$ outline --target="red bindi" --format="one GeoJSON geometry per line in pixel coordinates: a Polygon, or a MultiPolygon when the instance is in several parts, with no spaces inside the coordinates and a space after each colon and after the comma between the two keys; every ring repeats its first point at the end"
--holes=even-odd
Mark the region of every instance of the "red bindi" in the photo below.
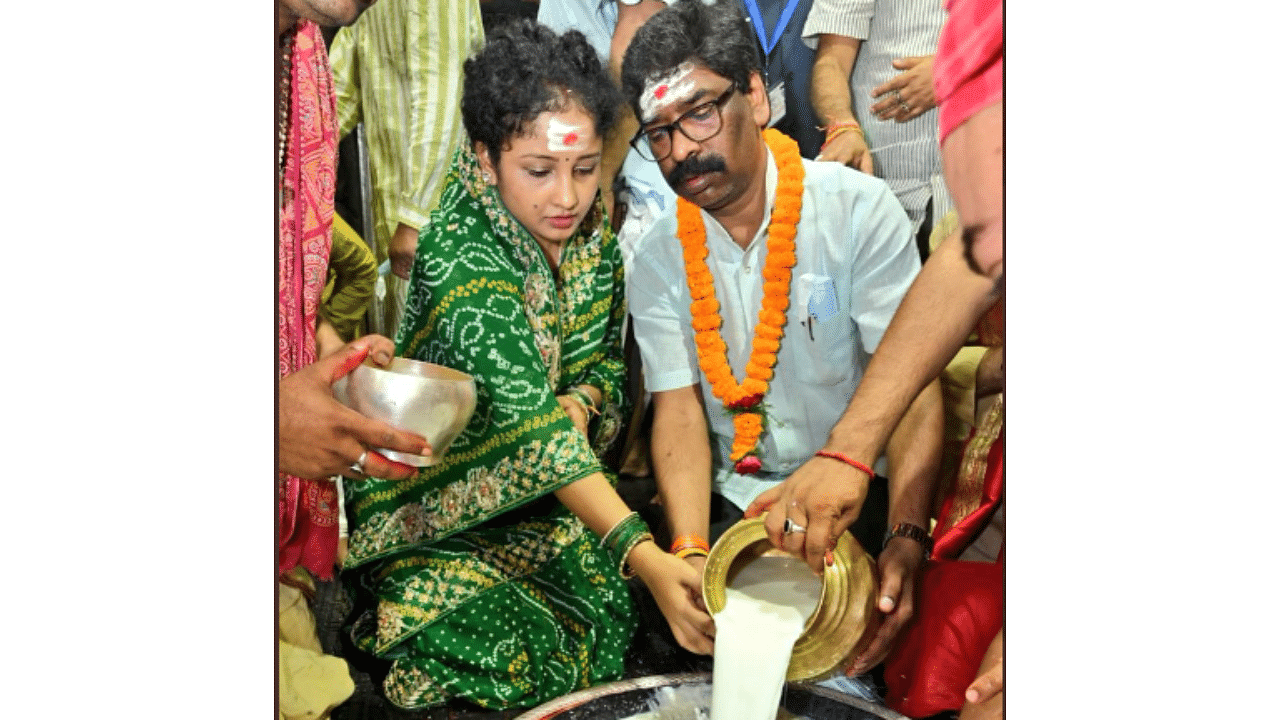
{"type": "Polygon", "coordinates": [[[658,99],[662,99],[666,93],[668,89],[668,85],[665,84],[658,87],[654,92],[654,96],[658,99]]]}
{"type": "Polygon", "coordinates": [[[564,137],[564,141],[566,145],[574,145],[578,140],[578,135],[573,132],[569,132],[564,137]]]}

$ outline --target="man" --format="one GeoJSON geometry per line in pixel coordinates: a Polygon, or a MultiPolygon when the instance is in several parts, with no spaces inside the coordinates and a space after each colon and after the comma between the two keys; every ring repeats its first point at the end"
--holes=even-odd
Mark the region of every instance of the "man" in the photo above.
{"type": "Polygon", "coordinates": [[[371,335],[323,355],[325,360],[316,363],[317,308],[323,287],[331,240],[333,176],[336,153],[334,95],[323,40],[316,23],[350,24],[368,4],[362,0],[281,0],[277,5],[277,27],[282,59],[279,153],[280,168],[279,307],[278,462],[281,507],[280,568],[283,573],[300,564],[323,578],[331,577],[337,546],[336,501],[330,477],[344,472],[362,477],[365,471],[389,478],[406,478],[414,469],[388,460],[372,449],[378,447],[413,453],[424,452],[425,439],[362,416],[336,402],[330,385],[368,357],[381,364],[389,363],[395,348],[389,339],[371,335]]]}
{"type": "Polygon", "coordinates": [[[277,453],[279,610],[279,702],[282,718],[322,718],[355,690],[342,660],[323,656],[303,594],[310,581],[307,570],[323,578],[332,577],[337,549],[337,497],[330,477],[340,473],[363,477],[366,470],[381,477],[406,478],[414,469],[388,460],[371,448],[380,447],[414,453],[429,452],[425,439],[368,419],[340,405],[332,395],[331,384],[370,356],[381,365],[389,363],[395,347],[387,338],[370,336],[319,354],[325,358],[317,362],[317,313],[330,249],[336,140],[334,97],[324,43],[317,23],[332,25],[350,24],[368,4],[360,0],[280,0],[276,6],[281,71],[278,77],[278,299],[278,440],[277,453]]]}
{"type": "MultiPolygon", "coordinates": [[[[945,240],[931,256],[902,303],[847,411],[831,434],[826,448],[865,460],[876,457],[919,390],[931,384],[980,320],[1003,296],[1003,5],[1001,0],[952,0],[935,64],[936,93],[940,101],[940,132],[944,171],[963,229],[945,240]]],[[[759,497],[747,514],[768,510],[766,526],[775,545],[783,546],[786,520],[808,525],[810,536],[804,551],[810,566],[821,567],[825,538],[842,531],[857,514],[867,493],[867,483],[856,471],[812,460],[777,487],[759,497]]],[[[1003,683],[1001,678],[1003,641],[1001,632],[988,649],[975,648],[981,659],[981,675],[967,688],[962,715],[999,715],[1003,683]]]]}
{"type": "Polygon", "coordinates": [[[329,52],[337,97],[339,137],[345,136],[363,121],[368,143],[374,227],[366,230],[373,238],[377,263],[390,262],[389,297],[381,319],[388,335],[394,335],[403,311],[410,269],[418,245],[419,231],[436,203],[454,151],[464,137],[460,112],[463,62],[485,38],[478,0],[382,0],[355,23],[338,31],[329,52]]]}
{"type": "Polygon", "coordinates": [[[828,138],[818,158],[842,163],[885,179],[911,218],[922,258],[927,256],[931,228],[950,210],[951,200],[943,181],[937,135],[937,115],[933,87],[934,52],[946,13],[938,0],[816,0],[803,30],[806,42],[817,46],[811,81],[811,101],[828,138]]]}
{"type": "MultiPolygon", "coordinates": [[[[802,160],[793,141],[766,127],[771,111],[750,27],[734,3],[681,2],[655,15],[636,33],[623,64],[623,87],[642,124],[634,146],[654,160],[681,200],[642,237],[628,280],[629,303],[654,409],[652,451],[654,472],[671,537],[713,541],[711,515],[719,516],[716,531],[728,527],[759,494],[780,481],[818,450],[847,402],[899,301],[920,267],[906,216],[884,182],[840,165],[802,160]]],[[[888,450],[887,520],[891,524],[927,525],[941,438],[941,401],[935,384],[917,401],[888,450]]],[[[878,556],[882,590],[896,603],[868,650],[878,656],[910,612],[910,580],[924,558],[920,545],[900,537],[881,548],[886,512],[864,519],[860,542],[878,556]]],[[[798,515],[784,542],[788,551],[801,551],[806,533],[798,515]]],[[[842,460],[830,457],[812,461],[846,468],[842,460]]],[[[863,467],[868,482],[877,457],[863,467]]],[[[694,553],[686,559],[700,567],[704,559],[694,553]]]]}

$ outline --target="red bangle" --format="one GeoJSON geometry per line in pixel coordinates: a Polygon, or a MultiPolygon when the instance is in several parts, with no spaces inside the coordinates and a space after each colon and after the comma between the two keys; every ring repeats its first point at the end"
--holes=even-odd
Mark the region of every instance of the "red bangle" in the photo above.
{"type": "Polygon", "coordinates": [[[683,535],[676,538],[671,545],[670,552],[674,554],[683,549],[690,548],[695,548],[709,553],[709,544],[707,540],[697,535],[683,535]]]}
{"type": "Polygon", "coordinates": [[[857,469],[865,473],[870,477],[874,477],[875,473],[870,467],[842,453],[831,451],[821,450],[815,453],[815,457],[823,457],[840,461],[857,469]]]}

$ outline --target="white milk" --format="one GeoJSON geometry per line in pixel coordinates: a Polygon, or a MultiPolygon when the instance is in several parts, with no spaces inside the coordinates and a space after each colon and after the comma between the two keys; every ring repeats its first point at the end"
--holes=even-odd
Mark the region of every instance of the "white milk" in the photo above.
{"type": "Polygon", "coordinates": [[[789,556],[764,556],[754,560],[742,568],[726,589],[726,602],[723,610],[715,615],[716,631],[712,691],[711,720],[773,720],[777,715],[793,646],[820,600],[822,582],[802,560],[789,556]]]}

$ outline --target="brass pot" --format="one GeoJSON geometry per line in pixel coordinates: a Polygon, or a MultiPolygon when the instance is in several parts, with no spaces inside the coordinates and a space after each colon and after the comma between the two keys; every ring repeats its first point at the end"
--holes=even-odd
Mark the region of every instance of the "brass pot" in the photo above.
{"type": "MultiPolygon", "coordinates": [[[[812,679],[826,674],[851,660],[872,616],[878,591],[878,575],[874,561],[849,533],[841,535],[833,552],[834,564],[825,568],[819,602],[794,646],[786,677],[788,681],[812,679]]],[[[712,616],[724,609],[727,587],[739,571],[753,560],[765,556],[788,556],[786,552],[774,548],[766,534],[763,517],[741,521],[726,530],[709,553],[702,578],[703,600],[712,616]]]]}

